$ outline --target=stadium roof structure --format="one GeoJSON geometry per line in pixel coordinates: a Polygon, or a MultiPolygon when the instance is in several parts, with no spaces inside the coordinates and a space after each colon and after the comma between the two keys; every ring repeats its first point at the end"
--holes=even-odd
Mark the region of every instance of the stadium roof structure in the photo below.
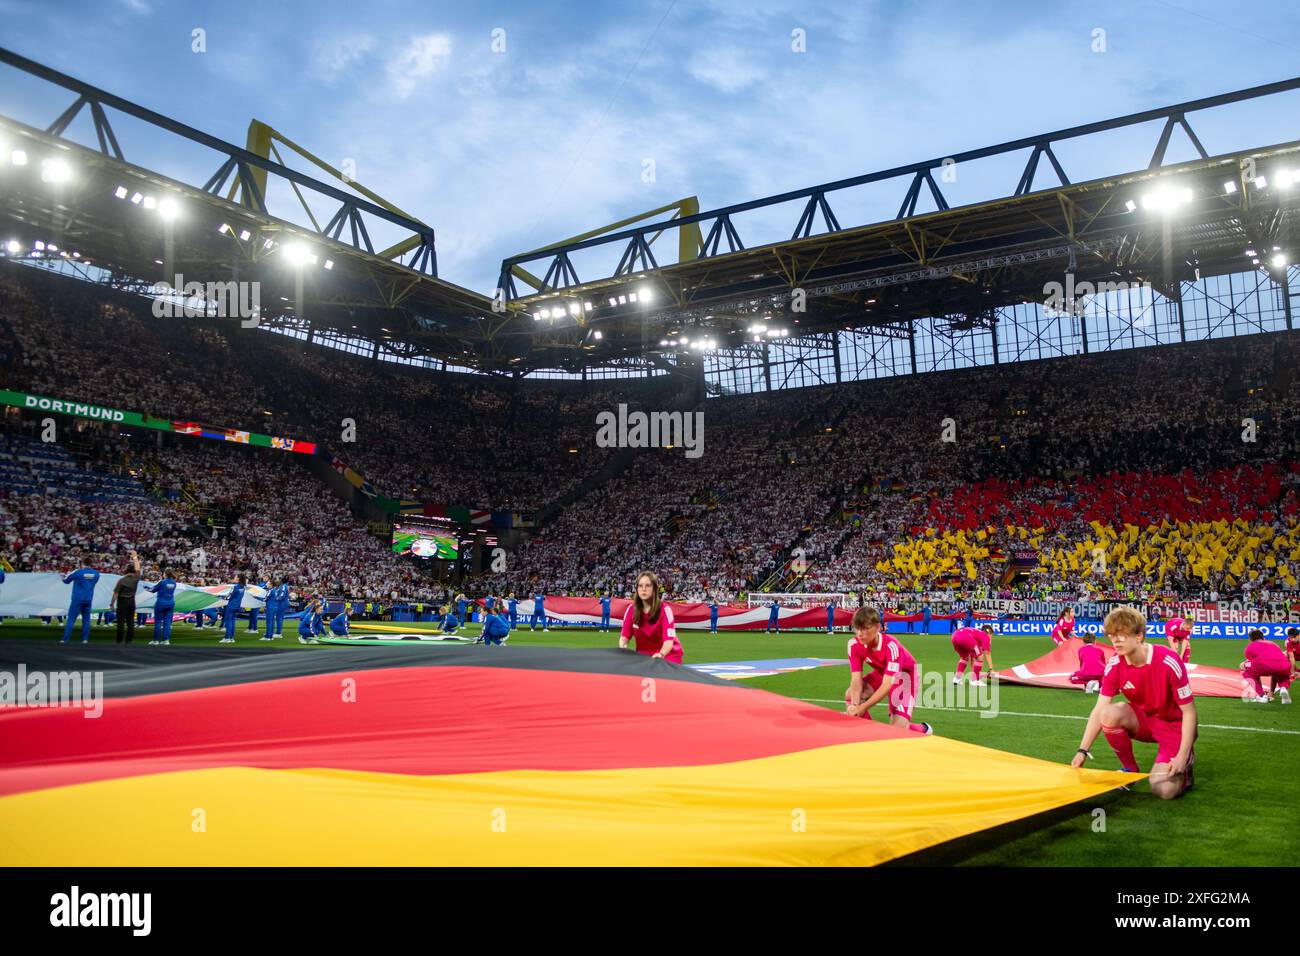
{"type": "Polygon", "coordinates": [[[0,116],[0,243],[17,242],[8,258],[58,258],[108,284],[146,293],[160,280],[259,281],[264,324],[309,328],[372,343],[376,354],[425,355],[486,372],[524,374],[535,369],[650,362],[670,369],[708,349],[846,329],[873,329],[904,338],[918,318],[942,316],[954,330],[989,327],[996,334],[999,308],[1042,299],[1052,281],[1142,283],[1178,302],[1180,281],[1260,268],[1286,287],[1286,268],[1272,263],[1273,250],[1295,251],[1300,200],[1300,141],[1284,141],[1210,156],[1188,120],[1191,114],[1300,90],[1298,78],[990,146],[702,212],[693,197],[504,261],[494,295],[481,294],[438,278],[434,231],[254,120],[247,149],[231,144],[2,49],[0,62],[76,95],[73,104],[43,129],[0,116]],[[107,111],[124,114],[213,155],[213,174],[204,182],[187,182],[126,161],[107,111]],[[1059,153],[1090,136],[1159,122],[1150,163],[1142,169],[1072,183],[1059,153]],[[1022,174],[1006,195],[951,207],[943,189],[956,169],[981,159],[1026,157],[1022,174]],[[843,227],[834,207],[854,190],[884,186],[902,198],[896,217],[865,225],[843,227]],[[787,214],[794,223],[789,240],[746,246],[746,217],[772,222],[787,214]],[[272,158],[276,137],[334,176],[337,185],[308,176],[272,158]],[[89,115],[95,146],[76,143],[69,129],[81,115],[89,115]],[[1191,142],[1196,159],[1167,162],[1175,136],[1191,142]],[[289,219],[290,203],[268,204],[271,195],[296,198],[307,216],[289,219]],[[399,232],[404,238],[377,251],[371,231],[399,232]],[[323,226],[308,200],[334,209],[323,226]],[[180,206],[184,216],[172,222],[157,213],[180,206]],[[23,169],[12,161],[14,149],[31,158],[23,169]]]}

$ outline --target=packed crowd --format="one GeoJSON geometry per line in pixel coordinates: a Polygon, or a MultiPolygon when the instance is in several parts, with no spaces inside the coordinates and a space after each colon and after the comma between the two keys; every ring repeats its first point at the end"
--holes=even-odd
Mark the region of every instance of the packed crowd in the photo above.
{"type": "MultiPolygon", "coordinates": [[[[1300,333],[1281,333],[705,401],[700,407],[707,433],[704,456],[689,458],[681,448],[646,448],[606,481],[592,480],[614,451],[595,447],[596,415],[625,401],[634,406],[667,408],[674,382],[623,382],[613,387],[475,379],[377,363],[261,331],[211,327],[195,320],[156,320],[143,308],[99,290],[32,287],[44,281],[0,277],[0,383],[7,387],[323,441],[389,495],[508,510],[535,511],[575,493],[580,496],[508,555],[507,569],[478,583],[485,592],[621,592],[637,568],[654,567],[676,593],[730,595],[768,583],[777,590],[913,592],[940,587],[1018,594],[1084,577],[1099,590],[1155,586],[1185,592],[1293,588],[1300,561],[1296,534],[1300,449],[1300,333]],[[1031,552],[1031,574],[1008,580],[1008,560],[1031,552]],[[130,364],[110,360],[129,349],[130,364]]],[[[209,566],[213,577],[256,567],[380,597],[416,585],[409,564],[395,563],[384,542],[364,532],[314,478],[284,457],[262,453],[245,468],[227,448],[178,443],[155,455],[117,450],[151,487],[197,507],[229,512],[230,532],[209,566]]],[[[152,512],[83,515],[67,504],[50,517],[65,526],[46,540],[27,532],[33,506],[6,508],[7,543],[28,563],[48,563],[84,529],[120,522],[133,529],[152,512]]]]}
{"type": "Polygon", "coordinates": [[[620,394],[594,384],[589,387],[433,373],[314,346],[264,330],[197,318],[155,318],[145,300],[8,266],[0,275],[0,387],[142,412],[155,416],[309,440],[324,444],[386,496],[503,511],[534,512],[559,499],[597,472],[612,452],[595,444],[596,416],[623,401],[639,408],[663,390],[655,381],[639,382],[620,394]]]}
{"type": "Polygon", "coordinates": [[[1297,522],[1295,462],[1300,461],[1300,389],[1290,373],[1300,355],[1296,336],[1282,335],[1044,362],[1005,371],[982,369],[949,374],[953,386],[985,400],[956,414],[957,442],[939,442],[944,402],[931,394],[907,395],[911,383],[899,383],[899,398],[925,410],[909,424],[864,401],[847,417],[867,429],[888,425],[874,440],[896,467],[882,471],[847,510],[842,537],[801,582],[809,590],[836,590],[853,585],[915,592],[946,580],[1001,591],[1009,556],[1030,549],[1041,557],[1035,571],[1009,587],[1013,593],[1027,593],[1060,576],[1091,576],[1095,587],[1165,587],[1182,593],[1292,587],[1296,567],[1286,544],[1297,522]],[[1254,539],[1274,542],[1262,550],[1254,539]]]}
{"type": "Polygon", "coordinates": [[[265,450],[176,439],[160,448],[149,439],[107,438],[99,450],[101,457],[117,452],[119,468],[136,476],[154,495],[138,501],[93,501],[62,494],[0,494],[0,550],[19,571],[64,571],[87,555],[104,571],[122,572],[133,549],[153,568],[170,567],[189,584],[227,583],[246,573],[252,581],[285,578],[295,590],[369,600],[422,597],[431,584],[418,566],[394,557],[387,542],[370,533],[349,514],[347,507],[291,456],[265,450]]]}

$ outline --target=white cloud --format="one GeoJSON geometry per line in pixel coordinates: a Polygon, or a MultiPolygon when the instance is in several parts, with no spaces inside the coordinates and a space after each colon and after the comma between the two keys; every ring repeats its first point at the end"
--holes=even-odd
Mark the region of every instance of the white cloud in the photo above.
{"type": "Polygon", "coordinates": [[[368,34],[336,36],[317,45],[315,61],[315,73],[327,79],[334,79],[346,71],[374,48],[376,43],[375,38],[368,34]]]}
{"type": "Polygon", "coordinates": [[[689,67],[690,74],[696,79],[727,94],[733,94],[765,78],[768,73],[760,67],[754,51],[747,53],[733,48],[704,49],[694,56],[689,67]]]}
{"type": "Polygon", "coordinates": [[[412,38],[388,65],[388,74],[399,96],[406,97],[412,93],[421,80],[430,76],[445,65],[451,53],[451,37],[446,34],[429,34],[412,38]]]}

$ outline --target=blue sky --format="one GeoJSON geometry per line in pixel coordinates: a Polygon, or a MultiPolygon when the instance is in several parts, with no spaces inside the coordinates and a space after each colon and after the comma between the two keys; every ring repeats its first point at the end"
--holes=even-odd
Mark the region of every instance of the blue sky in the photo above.
{"type": "MultiPolygon", "coordinates": [[[[694,194],[705,209],[1066,126],[1300,75],[1300,17],[1293,3],[1263,1],[1234,12],[1205,2],[1027,3],[814,3],[779,0],[647,0],[641,3],[342,3],[171,3],[155,0],[42,3],[0,0],[4,46],[227,140],[243,143],[249,119],[257,117],[337,166],[352,159],[358,180],[436,229],[443,277],[489,293],[502,258],[694,194]],[[207,52],[192,52],[193,29],[205,30],[207,52]],[[794,30],[804,30],[805,52],[791,49],[794,30]]],[[[1300,99],[1288,94],[1271,102],[1191,119],[1211,153],[1300,138],[1300,99]]],[[[1146,166],[1158,129],[1061,149],[1067,171],[1075,181],[1146,166]]],[[[217,165],[125,121],[118,130],[129,160],[201,184],[217,165]]],[[[71,97],[19,81],[5,68],[0,113],[44,127],[71,97]]],[[[960,171],[949,198],[953,204],[1011,193],[1022,161],[960,171]]],[[[843,226],[892,218],[907,186],[902,182],[832,201],[843,226]]],[[[742,230],[748,245],[789,237],[796,210],[756,214],[742,230]]]]}

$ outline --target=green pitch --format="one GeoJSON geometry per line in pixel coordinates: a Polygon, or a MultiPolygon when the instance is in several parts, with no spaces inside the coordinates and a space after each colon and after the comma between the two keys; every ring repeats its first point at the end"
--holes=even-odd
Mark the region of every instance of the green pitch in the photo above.
{"type": "MultiPolygon", "coordinates": [[[[935,861],[960,865],[1187,866],[1292,865],[1296,860],[1294,808],[1300,777],[1300,706],[1246,704],[1237,699],[1197,698],[1200,721],[1195,789],[1178,800],[1165,802],[1151,796],[1146,783],[1074,810],[1041,828],[967,841],[936,855],[935,861]],[[1104,810],[1105,832],[1099,830],[1098,806],[1104,810]]],[[[1094,698],[1072,691],[1002,685],[998,689],[996,717],[981,717],[978,711],[916,708],[916,719],[929,721],[939,735],[1047,760],[1067,762],[1075,751],[1094,698]]],[[[847,636],[810,632],[717,634],[683,631],[688,663],[805,657],[841,658],[847,636]]],[[[840,709],[848,678],[847,664],[737,682],[806,701],[813,705],[840,709]]],[[[513,632],[509,643],[591,648],[617,646],[617,635],[573,628],[531,633],[526,628],[513,632]]],[[[899,634],[925,672],[951,672],[956,660],[947,636],[899,634]]],[[[994,640],[994,662],[999,669],[1037,658],[1052,648],[1048,637],[1006,636],[994,640]]],[[[1241,663],[1244,641],[1203,639],[1193,643],[1193,661],[1233,668],[1241,663]]],[[[241,621],[235,636],[239,647],[288,647],[305,652],[330,653],[330,645],[299,646],[295,626],[286,625],[284,638],[273,643],[259,641],[241,621]]],[[[57,639],[62,630],[32,622],[8,620],[0,628],[0,638],[57,639]]],[[[198,631],[186,624],[173,626],[173,645],[214,645],[220,635],[214,627],[198,631]]],[[[1103,738],[1098,738],[1090,768],[1118,769],[1118,763],[1103,738]]],[[[115,632],[111,627],[92,628],[92,642],[112,643],[115,632]]],[[[1150,767],[1155,745],[1138,744],[1136,750],[1141,766],[1150,767]]],[[[436,629],[432,624],[395,625],[408,633],[436,629]]],[[[354,634],[383,634],[354,621],[354,634]]],[[[150,640],[151,628],[137,630],[137,642],[150,640]]],[[[468,625],[461,634],[477,634],[479,625],[468,625]]],[[[481,648],[484,653],[509,653],[505,650],[481,648]]],[[[873,716],[887,719],[883,705],[873,716]]]]}

